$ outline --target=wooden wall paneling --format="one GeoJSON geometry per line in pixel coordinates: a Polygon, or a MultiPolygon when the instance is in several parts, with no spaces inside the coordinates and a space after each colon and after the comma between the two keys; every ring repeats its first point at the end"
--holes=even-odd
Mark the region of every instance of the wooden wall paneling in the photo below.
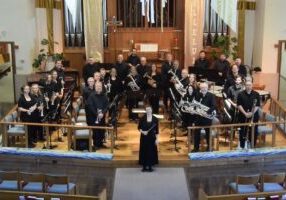
{"type": "Polygon", "coordinates": [[[70,67],[75,69],[79,70],[80,76],[81,78],[82,76],[82,69],[84,65],[86,60],[86,56],[85,51],[84,49],[80,49],[78,50],[65,50],[64,53],[64,58],[70,62],[70,67]]]}

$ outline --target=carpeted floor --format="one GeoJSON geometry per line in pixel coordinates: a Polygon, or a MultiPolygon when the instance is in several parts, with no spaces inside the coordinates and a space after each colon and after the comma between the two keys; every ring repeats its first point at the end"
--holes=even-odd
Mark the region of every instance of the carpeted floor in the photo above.
{"type": "Polygon", "coordinates": [[[151,173],[147,172],[141,172],[141,168],[117,168],[116,171],[114,188],[113,195],[113,200],[163,200],[172,200],[176,199],[181,200],[190,200],[189,193],[185,173],[183,168],[155,168],[155,171],[151,173]]]}

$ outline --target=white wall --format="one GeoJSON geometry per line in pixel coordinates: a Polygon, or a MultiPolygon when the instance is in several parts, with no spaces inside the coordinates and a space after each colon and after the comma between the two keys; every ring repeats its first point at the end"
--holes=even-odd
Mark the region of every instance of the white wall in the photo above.
{"type": "Polygon", "coordinates": [[[20,47],[16,51],[16,58],[17,74],[27,74],[32,72],[32,62],[35,56],[36,31],[35,14],[35,0],[0,0],[0,41],[13,41],[20,47]]]}
{"type": "Polygon", "coordinates": [[[255,39],[254,44],[255,42],[253,54],[254,55],[253,64],[256,65],[261,66],[264,73],[277,73],[277,61],[278,49],[273,46],[278,43],[279,40],[286,40],[286,24],[285,22],[286,18],[286,14],[285,10],[286,6],[286,0],[257,0],[256,3],[257,5],[255,25],[255,39]]]}

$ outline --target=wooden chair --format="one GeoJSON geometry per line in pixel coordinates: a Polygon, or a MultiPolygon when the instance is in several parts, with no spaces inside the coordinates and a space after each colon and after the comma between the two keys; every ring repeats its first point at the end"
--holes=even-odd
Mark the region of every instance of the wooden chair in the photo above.
{"type": "Polygon", "coordinates": [[[68,194],[76,194],[76,184],[74,183],[69,182],[69,180],[67,176],[63,175],[45,175],[45,190],[47,193],[51,193],[68,194]]]}
{"type": "Polygon", "coordinates": [[[0,171],[0,190],[9,190],[18,191],[20,188],[19,176],[19,172],[17,171],[12,171],[8,172],[4,171],[0,171]]]}
{"type": "Polygon", "coordinates": [[[233,182],[229,184],[230,188],[230,191],[236,193],[240,194],[247,193],[254,193],[259,192],[258,188],[260,177],[261,176],[256,174],[254,175],[238,175],[236,178],[236,182],[233,182]]]}
{"type": "Polygon", "coordinates": [[[45,187],[44,186],[44,175],[39,173],[20,173],[20,178],[21,182],[20,187],[22,191],[33,192],[44,192],[45,187]]]}
{"type": "Polygon", "coordinates": [[[286,173],[282,172],[281,173],[263,174],[262,177],[262,188],[261,188],[263,192],[270,192],[281,191],[285,190],[284,186],[285,182],[285,175],[286,173]]]}

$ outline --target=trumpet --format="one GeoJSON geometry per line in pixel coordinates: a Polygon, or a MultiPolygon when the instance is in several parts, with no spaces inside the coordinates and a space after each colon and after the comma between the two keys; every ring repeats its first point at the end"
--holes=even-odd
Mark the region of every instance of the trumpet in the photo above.
{"type": "Polygon", "coordinates": [[[184,86],[181,82],[177,75],[171,70],[173,69],[171,69],[167,72],[172,75],[172,78],[175,82],[174,87],[175,85],[175,88],[177,91],[181,96],[185,96],[185,95],[187,92],[186,88],[184,88],[184,86]]]}
{"type": "Polygon", "coordinates": [[[126,77],[128,77],[132,80],[128,83],[128,85],[132,90],[133,91],[139,91],[140,89],[140,88],[131,74],[130,74],[126,77]]]}
{"type": "Polygon", "coordinates": [[[47,111],[48,109],[49,111],[49,100],[47,100],[48,98],[48,96],[45,92],[44,96],[46,104],[47,111]]]}
{"type": "Polygon", "coordinates": [[[111,87],[110,76],[106,85],[105,84],[106,92],[106,93],[110,93],[111,89],[111,87]]]}
{"type": "Polygon", "coordinates": [[[149,73],[145,73],[143,76],[143,78],[147,78],[148,79],[147,83],[152,87],[157,87],[156,83],[157,85],[157,82],[149,75],[147,74],[149,73]]]}

